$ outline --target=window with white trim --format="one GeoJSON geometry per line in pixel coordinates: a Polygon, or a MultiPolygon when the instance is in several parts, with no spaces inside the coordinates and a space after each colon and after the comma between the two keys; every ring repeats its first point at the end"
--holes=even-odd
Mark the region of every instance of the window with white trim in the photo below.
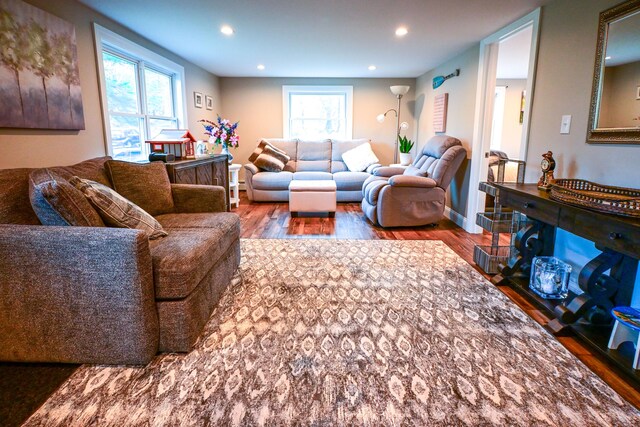
{"type": "Polygon", "coordinates": [[[175,129],[184,128],[186,123],[184,92],[184,71],[183,67],[100,26],[95,23],[96,41],[101,87],[101,92],[107,142],[107,152],[116,159],[130,161],[145,160],[148,156],[148,145],[145,141],[154,137],[163,129],[175,129]]]}
{"type": "Polygon", "coordinates": [[[338,139],[352,139],[352,108],[353,86],[283,86],[283,133],[285,138],[317,139],[331,138],[338,139]]]}

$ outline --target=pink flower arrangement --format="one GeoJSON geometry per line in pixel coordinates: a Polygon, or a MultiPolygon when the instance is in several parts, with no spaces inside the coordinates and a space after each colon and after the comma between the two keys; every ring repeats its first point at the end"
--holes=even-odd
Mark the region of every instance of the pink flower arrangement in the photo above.
{"type": "Polygon", "coordinates": [[[228,119],[223,119],[219,116],[217,116],[217,122],[214,122],[203,119],[198,121],[203,124],[205,130],[205,134],[211,136],[210,141],[217,145],[219,144],[236,148],[239,146],[239,136],[235,133],[239,122],[232,124],[228,119]]]}

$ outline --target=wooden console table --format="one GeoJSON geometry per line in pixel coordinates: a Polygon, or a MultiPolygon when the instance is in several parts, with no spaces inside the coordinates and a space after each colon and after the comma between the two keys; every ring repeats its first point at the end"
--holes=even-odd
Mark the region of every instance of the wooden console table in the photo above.
{"type": "Polygon", "coordinates": [[[613,325],[610,309],[616,305],[630,305],[640,254],[640,220],[595,212],[552,200],[547,192],[539,190],[536,184],[492,184],[499,190],[499,204],[527,215],[531,222],[517,233],[515,240],[516,254],[510,258],[506,264],[499,267],[500,273],[493,278],[492,283],[500,285],[510,285],[547,313],[553,319],[544,327],[555,335],[575,333],[615,364],[633,380],[640,385],[640,370],[632,370],[633,348],[627,345],[622,346],[617,350],[609,350],[607,345],[613,325]],[[579,273],[578,284],[584,293],[577,295],[572,291],[566,300],[544,300],[528,288],[531,263],[534,256],[552,256],[554,251],[555,232],[557,227],[594,242],[601,253],[585,265],[579,273]]]}
{"type": "Polygon", "coordinates": [[[225,188],[227,211],[231,210],[230,209],[228,159],[226,155],[213,155],[215,156],[192,160],[183,160],[167,163],[166,164],[167,171],[169,175],[170,182],[182,184],[213,185],[220,186],[225,188]]]}

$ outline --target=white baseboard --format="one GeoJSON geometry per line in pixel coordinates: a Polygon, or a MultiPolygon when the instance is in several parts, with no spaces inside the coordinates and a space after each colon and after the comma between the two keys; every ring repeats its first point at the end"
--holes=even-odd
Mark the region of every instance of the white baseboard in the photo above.
{"type": "Polygon", "coordinates": [[[444,213],[446,217],[447,217],[456,224],[462,228],[466,230],[467,230],[467,219],[462,215],[457,212],[453,211],[450,207],[446,206],[445,207],[444,213]]]}

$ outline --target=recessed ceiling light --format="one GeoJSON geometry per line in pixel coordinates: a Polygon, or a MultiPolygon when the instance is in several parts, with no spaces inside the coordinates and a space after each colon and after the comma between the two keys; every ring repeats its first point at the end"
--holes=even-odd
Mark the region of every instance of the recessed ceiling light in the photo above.
{"type": "Polygon", "coordinates": [[[368,70],[373,71],[377,69],[378,68],[374,65],[370,65],[369,67],[368,65],[368,70]]]}
{"type": "Polygon", "coordinates": [[[395,32],[396,36],[401,37],[406,36],[404,35],[408,34],[408,29],[405,27],[398,27],[395,32]]]}
{"type": "Polygon", "coordinates": [[[264,70],[265,68],[266,67],[262,64],[258,64],[260,65],[257,65],[257,69],[260,70],[264,70]]]}
{"type": "Polygon", "coordinates": [[[607,56],[606,55],[605,60],[610,60],[611,58],[611,56],[607,56]]]}
{"type": "Polygon", "coordinates": [[[234,29],[228,25],[224,25],[220,28],[220,32],[224,34],[225,35],[229,36],[234,34],[234,29]]]}

